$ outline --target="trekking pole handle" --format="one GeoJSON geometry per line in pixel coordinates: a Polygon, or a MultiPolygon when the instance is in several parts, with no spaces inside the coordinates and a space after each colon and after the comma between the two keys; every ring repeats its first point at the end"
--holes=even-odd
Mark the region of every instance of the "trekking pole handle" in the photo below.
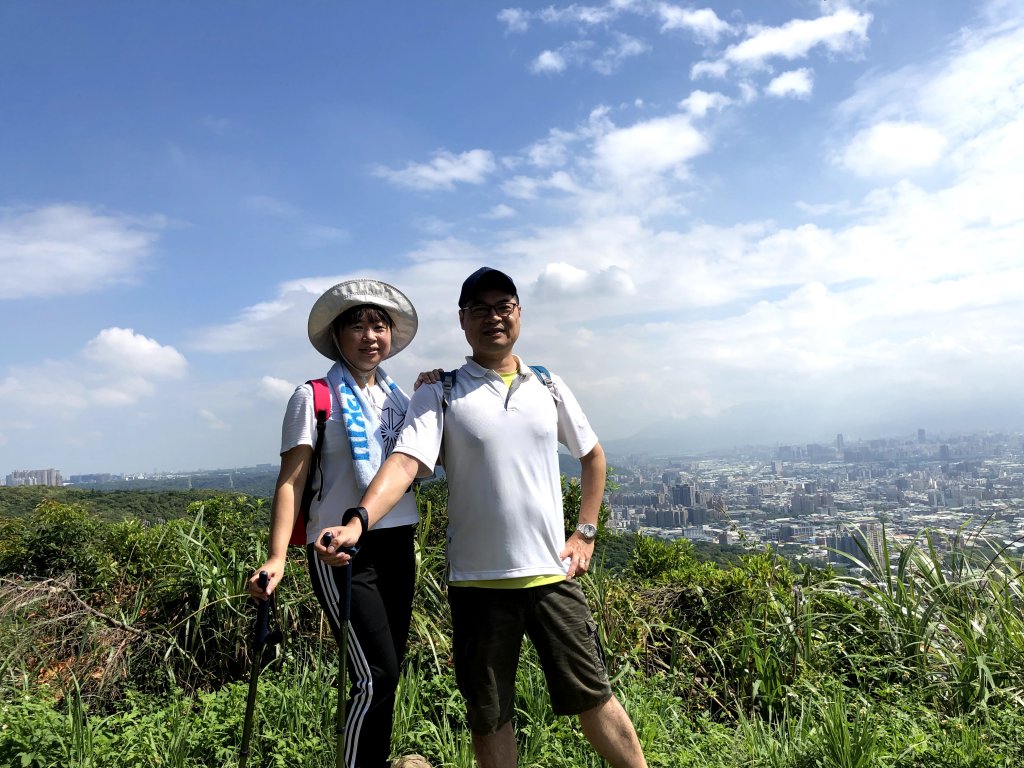
{"type": "MultiPolygon", "coordinates": [[[[346,625],[349,620],[351,605],[351,587],[352,575],[351,562],[342,567],[342,581],[340,587],[339,615],[342,622],[346,625]]],[[[359,549],[358,547],[341,547],[337,551],[346,553],[351,557],[355,556],[359,549]]],[[[332,542],[333,538],[331,532],[326,532],[321,539],[321,544],[326,547],[332,542]]]]}
{"type": "MultiPolygon", "coordinates": [[[[340,547],[335,553],[340,552],[347,554],[351,557],[353,557],[358,553],[359,549],[358,547],[340,547]]],[[[323,537],[321,539],[321,544],[325,547],[329,546],[333,539],[333,536],[329,531],[324,533],[323,537]]]]}
{"type": "MultiPolygon", "coordinates": [[[[260,653],[269,633],[270,603],[270,597],[268,599],[257,601],[257,619],[254,631],[254,644],[260,653]]],[[[257,584],[261,590],[265,590],[269,583],[269,574],[265,571],[260,571],[257,578],[257,584]]]]}

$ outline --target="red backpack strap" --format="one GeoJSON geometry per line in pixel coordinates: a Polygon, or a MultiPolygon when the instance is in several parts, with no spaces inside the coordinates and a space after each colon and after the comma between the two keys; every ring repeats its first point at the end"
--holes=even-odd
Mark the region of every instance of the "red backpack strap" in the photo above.
{"type": "Polygon", "coordinates": [[[321,464],[322,449],[325,426],[331,412],[331,401],[330,390],[326,377],[305,382],[311,386],[313,394],[313,406],[316,419],[316,431],[311,462],[308,469],[300,506],[300,513],[295,521],[289,542],[289,545],[306,546],[306,525],[308,521],[310,507],[314,496],[320,494],[323,484],[323,474],[321,464]],[[315,485],[317,476],[319,476],[319,484],[315,485]]]}

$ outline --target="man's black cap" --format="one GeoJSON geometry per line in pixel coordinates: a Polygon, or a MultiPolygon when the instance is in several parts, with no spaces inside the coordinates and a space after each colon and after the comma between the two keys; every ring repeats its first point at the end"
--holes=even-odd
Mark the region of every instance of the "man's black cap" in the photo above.
{"type": "Polygon", "coordinates": [[[465,308],[472,298],[481,292],[490,289],[503,290],[514,296],[518,296],[517,290],[513,281],[507,275],[500,271],[489,267],[482,267],[467,277],[463,284],[459,299],[459,308],[465,308]]]}

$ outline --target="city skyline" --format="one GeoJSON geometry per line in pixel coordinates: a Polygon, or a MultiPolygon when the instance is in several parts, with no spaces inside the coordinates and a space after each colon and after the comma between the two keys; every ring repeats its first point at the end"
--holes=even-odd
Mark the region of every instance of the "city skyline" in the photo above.
{"type": "Polygon", "coordinates": [[[519,285],[523,308],[522,357],[566,378],[605,445],[700,451],[756,442],[807,443],[876,435],[1024,429],[1018,382],[1024,378],[1024,209],[1016,202],[1024,160],[1024,2],[1010,0],[957,4],[856,0],[680,3],[633,0],[580,4],[352,4],[298,9],[268,2],[123,6],[17,0],[0,5],[0,102],[6,106],[0,137],[0,473],[50,466],[69,474],[263,464],[276,459],[284,404],[296,383],[323,375],[328,365],[306,341],[306,317],[315,296],[340,279],[372,275],[408,293],[420,314],[420,335],[387,369],[405,387],[421,369],[459,366],[467,349],[454,306],[462,279],[482,263],[508,271],[519,285]]]}
{"type": "MultiPolygon", "coordinates": [[[[705,461],[725,458],[758,461],[765,467],[793,463],[849,463],[885,461],[884,455],[897,450],[903,459],[908,448],[918,460],[949,462],[971,457],[990,440],[1013,441],[1024,450],[1024,433],[1012,430],[972,431],[933,434],[921,427],[911,433],[854,437],[836,433],[831,441],[800,443],[777,441],[769,443],[738,443],[731,446],[700,451],[651,451],[648,441],[610,441],[607,452],[611,472],[637,461],[705,461]]],[[[223,465],[170,468],[162,467],[109,468],[86,472],[67,471],[59,467],[7,468],[0,466],[0,484],[12,485],[11,476],[54,475],[66,484],[128,481],[167,477],[251,471],[277,473],[278,461],[268,461],[250,465],[223,465]]],[[[571,465],[577,470],[579,462],[565,454],[559,454],[564,461],[563,472],[571,465]]],[[[34,481],[26,484],[47,484],[34,481]]]]}

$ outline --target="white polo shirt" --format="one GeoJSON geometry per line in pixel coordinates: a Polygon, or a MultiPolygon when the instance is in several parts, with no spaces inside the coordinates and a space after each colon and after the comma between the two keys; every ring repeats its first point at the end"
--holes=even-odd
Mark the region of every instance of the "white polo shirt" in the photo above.
{"type": "Polygon", "coordinates": [[[395,451],[406,454],[432,468],[441,456],[449,487],[447,549],[450,581],[473,581],[564,574],[559,555],[565,545],[560,476],[557,449],[560,442],[578,459],[590,452],[598,441],[574,395],[559,377],[553,375],[555,398],[542,380],[516,357],[520,372],[509,388],[498,374],[468,359],[457,372],[447,411],[442,409],[443,384],[421,386],[414,394],[395,451]]]}
{"type": "MultiPolygon", "coordinates": [[[[306,531],[307,543],[312,543],[323,528],[340,524],[344,511],[359,504],[363,494],[358,485],[342,411],[336,392],[331,391],[331,413],[325,427],[321,459],[323,478],[322,494],[315,495],[311,503],[306,531]]],[[[314,446],[316,421],[313,402],[312,388],[308,383],[297,387],[289,401],[283,422],[281,454],[299,445],[314,446]]],[[[380,413],[380,432],[387,446],[389,440],[394,440],[393,427],[401,424],[404,415],[392,398],[388,398],[383,386],[379,383],[363,392],[380,413]]],[[[380,529],[414,524],[419,520],[414,493],[410,492],[405,494],[388,515],[379,520],[373,528],[380,529]]],[[[315,477],[314,484],[319,486],[320,478],[315,477]]]]}

